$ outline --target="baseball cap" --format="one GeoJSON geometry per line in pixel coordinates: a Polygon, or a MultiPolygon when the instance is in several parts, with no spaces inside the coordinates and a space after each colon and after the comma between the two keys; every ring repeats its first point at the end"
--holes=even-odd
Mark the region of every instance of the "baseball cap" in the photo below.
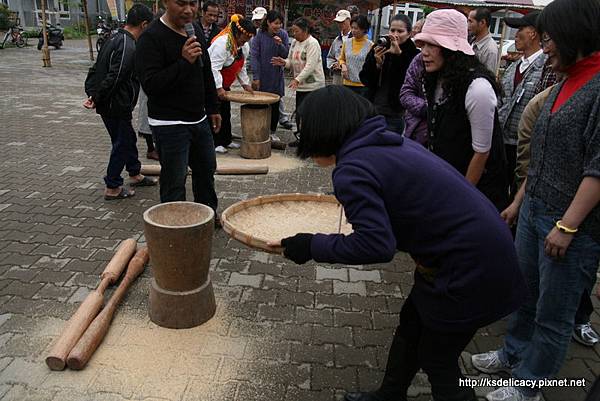
{"type": "Polygon", "coordinates": [[[347,19],[351,19],[351,13],[347,10],[339,10],[337,13],[335,18],[334,21],[339,22],[343,22],[347,19]]]}
{"type": "Polygon", "coordinates": [[[261,20],[266,16],[267,12],[267,11],[265,8],[261,7],[256,7],[252,12],[252,20],[261,20]]]}
{"type": "Polygon", "coordinates": [[[504,18],[504,21],[506,25],[512,28],[520,28],[528,26],[536,27],[538,17],[540,13],[539,11],[533,11],[521,17],[504,18]]]}

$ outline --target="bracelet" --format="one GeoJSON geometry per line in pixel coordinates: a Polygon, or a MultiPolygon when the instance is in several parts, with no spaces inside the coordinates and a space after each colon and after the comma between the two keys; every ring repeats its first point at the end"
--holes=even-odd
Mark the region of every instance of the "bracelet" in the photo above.
{"type": "Polygon", "coordinates": [[[575,229],[567,227],[563,225],[561,220],[558,220],[555,224],[556,228],[561,232],[567,234],[574,234],[578,232],[578,228],[575,228],[575,229]]]}

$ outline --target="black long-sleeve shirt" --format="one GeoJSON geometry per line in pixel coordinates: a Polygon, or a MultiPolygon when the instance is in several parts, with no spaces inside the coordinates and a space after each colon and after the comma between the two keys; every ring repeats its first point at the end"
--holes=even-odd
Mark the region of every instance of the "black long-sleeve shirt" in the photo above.
{"type": "Polygon", "coordinates": [[[148,117],[158,120],[181,121],[190,122],[199,121],[207,114],[218,114],[217,93],[211,69],[211,62],[202,30],[198,25],[194,24],[197,38],[202,48],[202,64],[198,59],[193,65],[181,56],[181,52],[187,38],[179,34],[168,27],[160,20],[155,20],[141,36],[138,41],[136,53],[136,66],[139,79],[143,89],[148,96],[148,117]]]}

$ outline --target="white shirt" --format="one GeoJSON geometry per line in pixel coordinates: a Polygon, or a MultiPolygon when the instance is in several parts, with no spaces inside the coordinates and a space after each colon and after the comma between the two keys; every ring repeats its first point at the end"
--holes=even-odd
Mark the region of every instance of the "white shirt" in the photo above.
{"type": "Polygon", "coordinates": [[[519,66],[519,70],[522,75],[535,61],[539,56],[543,54],[543,50],[541,49],[531,55],[527,58],[523,57],[521,58],[521,62],[519,66]]]}
{"type": "MultiPolygon", "coordinates": [[[[232,65],[235,61],[235,58],[231,51],[226,48],[228,36],[224,35],[217,38],[208,49],[211,61],[211,66],[217,90],[223,87],[223,79],[220,71],[225,67],[232,65]]],[[[237,80],[243,85],[249,85],[250,81],[247,72],[246,65],[247,65],[250,48],[248,43],[246,43],[242,46],[242,50],[244,57],[244,65],[237,76],[237,80]]]]}

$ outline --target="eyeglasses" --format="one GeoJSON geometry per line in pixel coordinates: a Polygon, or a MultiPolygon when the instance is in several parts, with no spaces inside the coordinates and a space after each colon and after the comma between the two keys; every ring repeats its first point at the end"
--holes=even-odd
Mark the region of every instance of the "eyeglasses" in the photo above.
{"type": "Polygon", "coordinates": [[[541,43],[542,47],[547,47],[553,39],[546,35],[544,35],[541,39],[541,43]]]}

